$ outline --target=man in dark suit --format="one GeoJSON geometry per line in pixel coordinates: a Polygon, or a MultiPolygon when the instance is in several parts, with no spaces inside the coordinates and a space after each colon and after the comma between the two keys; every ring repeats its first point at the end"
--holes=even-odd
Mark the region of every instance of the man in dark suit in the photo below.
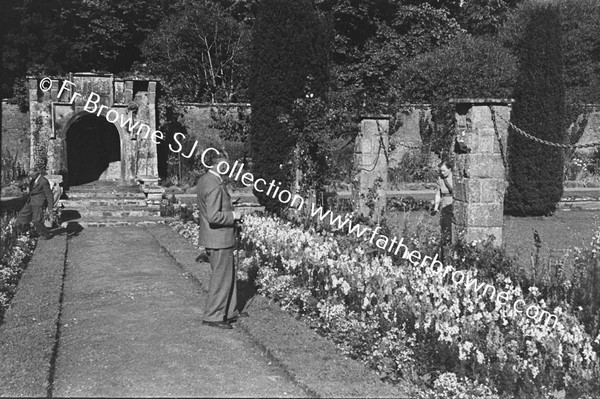
{"type": "Polygon", "coordinates": [[[25,204],[17,216],[16,225],[19,230],[26,230],[31,220],[36,229],[44,239],[48,239],[52,238],[52,234],[44,224],[43,220],[44,216],[44,207],[48,206],[48,212],[51,212],[54,204],[54,199],[49,182],[42,174],[38,168],[34,167],[29,172],[30,181],[28,198],[25,204]]]}
{"type": "MultiPolygon", "coordinates": [[[[231,322],[241,315],[236,311],[237,300],[236,285],[236,275],[234,263],[235,223],[242,218],[241,214],[233,210],[232,201],[221,177],[213,167],[198,180],[197,201],[200,215],[199,238],[199,245],[205,247],[208,255],[211,267],[211,273],[208,297],[202,324],[224,329],[232,329],[231,322]]],[[[207,156],[206,165],[215,166],[223,161],[228,162],[224,152],[211,151],[207,156]]]]}

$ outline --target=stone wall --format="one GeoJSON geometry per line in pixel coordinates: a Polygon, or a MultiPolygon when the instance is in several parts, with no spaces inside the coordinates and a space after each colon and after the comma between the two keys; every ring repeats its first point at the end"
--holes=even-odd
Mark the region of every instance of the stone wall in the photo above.
{"type": "Polygon", "coordinates": [[[361,117],[361,129],[355,143],[354,166],[356,173],[353,184],[353,195],[358,213],[364,216],[371,216],[377,223],[386,207],[387,176],[388,166],[389,127],[390,117],[385,115],[376,115],[361,117]],[[373,215],[370,214],[369,202],[372,200],[367,197],[373,189],[377,189],[373,215]]]}
{"type": "Polygon", "coordinates": [[[390,142],[390,154],[389,158],[390,162],[389,167],[394,168],[398,167],[399,163],[407,152],[411,151],[410,147],[420,146],[422,144],[421,131],[421,125],[431,123],[431,106],[428,104],[407,104],[402,106],[396,114],[396,120],[397,130],[391,134],[389,138],[390,142]]]}
{"type": "Polygon", "coordinates": [[[219,130],[211,127],[215,122],[211,116],[211,109],[215,110],[219,107],[226,107],[229,113],[233,118],[237,117],[238,109],[240,109],[244,112],[250,112],[250,104],[246,103],[216,104],[204,103],[181,103],[184,112],[180,122],[185,128],[185,134],[195,139],[209,141],[213,140],[220,141],[219,136],[219,130]]]}
{"type": "MultiPolygon", "coordinates": [[[[587,124],[582,135],[577,144],[581,144],[600,143],[600,104],[590,104],[587,108],[587,112],[589,112],[587,124]]],[[[576,152],[588,154],[592,154],[598,147],[591,148],[579,149],[576,152]]],[[[580,116],[579,121],[584,117],[580,116]]]]}
{"type": "Polygon", "coordinates": [[[28,112],[22,112],[17,104],[10,104],[6,100],[2,100],[2,108],[1,112],[2,130],[1,129],[2,138],[1,142],[2,148],[2,152],[8,152],[12,156],[16,156],[18,161],[26,171],[29,168],[30,156],[29,121],[29,116],[28,112]]]}
{"type": "Polygon", "coordinates": [[[219,108],[226,109],[227,113],[233,120],[237,120],[240,112],[250,114],[250,104],[246,103],[213,104],[207,103],[183,103],[184,112],[180,122],[183,127],[182,133],[185,133],[188,143],[184,147],[182,154],[189,154],[194,145],[194,141],[199,141],[195,152],[201,151],[209,146],[213,146],[225,149],[233,159],[242,159],[248,152],[243,143],[229,140],[225,140],[220,137],[220,130],[212,127],[216,122],[211,116],[211,110],[215,111],[219,108]]]}

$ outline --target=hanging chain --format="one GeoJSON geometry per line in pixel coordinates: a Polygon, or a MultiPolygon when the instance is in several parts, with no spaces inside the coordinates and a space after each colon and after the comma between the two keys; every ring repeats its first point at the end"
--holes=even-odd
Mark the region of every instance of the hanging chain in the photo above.
{"type": "Polygon", "coordinates": [[[379,135],[377,156],[373,164],[365,168],[365,165],[362,165],[357,168],[358,171],[365,171],[369,172],[373,171],[376,167],[379,160],[379,157],[381,153],[382,148],[388,165],[389,165],[389,156],[387,151],[385,147],[385,144],[383,140],[383,136],[381,133],[381,127],[379,121],[376,121],[379,135]]]}
{"type": "MultiPolygon", "coordinates": [[[[569,149],[584,148],[599,147],[600,143],[594,143],[577,145],[573,145],[557,143],[543,140],[528,133],[519,128],[502,116],[502,115],[498,114],[498,117],[505,122],[518,133],[530,139],[539,143],[555,147],[569,149]]],[[[491,115],[494,115],[493,110],[491,115]]]]}
{"type": "Polygon", "coordinates": [[[493,107],[491,105],[489,106],[491,113],[492,119],[494,126],[494,130],[500,149],[501,157],[503,162],[505,174],[505,180],[508,181],[509,174],[508,167],[508,163],[506,158],[506,154],[498,128],[496,118],[496,113],[493,107]]]}

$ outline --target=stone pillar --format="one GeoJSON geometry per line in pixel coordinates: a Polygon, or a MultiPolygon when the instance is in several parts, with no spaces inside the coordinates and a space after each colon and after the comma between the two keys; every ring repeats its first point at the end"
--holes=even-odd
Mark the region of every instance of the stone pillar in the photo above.
{"type": "Polygon", "coordinates": [[[503,202],[505,190],[505,172],[507,124],[497,115],[501,115],[506,121],[510,119],[511,100],[499,99],[456,99],[451,101],[456,107],[457,142],[455,148],[455,166],[453,172],[454,197],[453,210],[452,240],[454,244],[461,235],[466,242],[485,239],[490,235],[495,236],[494,244],[498,246],[502,244],[503,210],[503,202]],[[491,108],[492,106],[495,116],[495,124],[491,108]]]}
{"type": "Polygon", "coordinates": [[[52,102],[56,100],[57,91],[54,90],[57,81],[52,79],[53,85],[52,90],[46,91],[41,90],[39,86],[41,79],[33,77],[28,77],[29,89],[28,87],[29,99],[30,139],[30,167],[34,166],[39,156],[46,156],[46,167],[52,169],[50,173],[55,173],[54,168],[53,150],[48,148],[53,145],[49,140],[54,137],[52,126],[52,102]],[[35,150],[38,146],[45,151],[45,155],[35,150]]]}
{"type": "Polygon", "coordinates": [[[388,140],[390,115],[382,115],[372,116],[362,116],[361,125],[361,130],[355,142],[354,166],[355,172],[353,191],[353,198],[359,214],[368,216],[370,212],[369,205],[369,192],[376,188],[377,192],[374,207],[375,211],[373,215],[374,220],[378,222],[380,216],[386,208],[386,201],[388,160],[388,140]]]}

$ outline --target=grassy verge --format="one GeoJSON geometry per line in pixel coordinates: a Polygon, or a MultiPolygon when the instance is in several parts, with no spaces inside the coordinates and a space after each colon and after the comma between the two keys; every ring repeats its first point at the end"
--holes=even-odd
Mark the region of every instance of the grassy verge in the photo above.
{"type": "Polygon", "coordinates": [[[53,240],[40,242],[29,265],[21,278],[17,291],[5,316],[4,322],[0,327],[0,372],[0,396],[23,396],[36,397],[47,396],[51,366],[56,339],[57,323],[59,315],[66,246],[66,237],[57,237],[53,240]]]}

